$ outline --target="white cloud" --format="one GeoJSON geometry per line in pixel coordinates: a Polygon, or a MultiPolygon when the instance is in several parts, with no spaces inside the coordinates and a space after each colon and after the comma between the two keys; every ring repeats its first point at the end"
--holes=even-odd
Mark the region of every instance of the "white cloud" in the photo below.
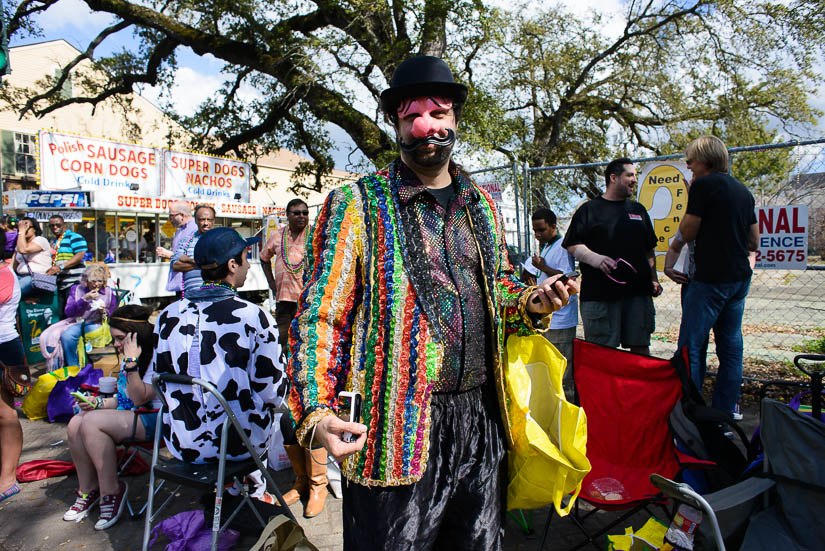
{"type": "MultiPolygon", "coordinates": [[[[178,113],[186,116],[194,114],[199,104],[215,94],[222,84],[222,80],[219,74],[206,74],[198,72],[189,67],[184,66],[178,68],[171,92],[175,108],[178,113]]],[[[159,105],[159,98],[160,90],[156,87],[148,87],[142,90],[141,95],[147,99],[159,105]]]]}
{"type": "Polygon", "coordinates": [[[579,16],[584,16],[588,15],[593,11],[597,11],[601,13],[614,13],[623,11],[623,0],[564,0],[542,1],[537,2],[531,1],[520,0],[514,3],[513,0],[492,0],[490,3],[494,6],[505,10],[526,11],[529,13],[535,13],[556,6],[562,6],[568,11],[579,16]]]}
{"type": "MultiPolygon", "coordinates": [[[[180,66],[176,72],[175,81],[171,91],[174,107],[177,113],[187,116],[193,115],[201,103],[216,96],[224,81],[222,74],[216,71],[212,72],[200,72],[188,66],[180,66]]],[[[259,91],[249,85],[242,85],[237,93],[237,97],[240,101],[245,102],[260,100],[262,96],[259,91]]],[[[161,104],[159,87],[145,87],[140,94],[157,105],[161,104]]],[[[208,67],[201,67],[208,70],[208,67]]]]}
{"type": "Polygon", "coordinates": [[[562,0],[560,3],[573,13],[580,16],[587,15],[594,11],[607,14],[610,13],[620,13],[623,11],[622,2],[618,0],[562,0]]]}
{"type": "Polygon", "coordinates": [[[73,37],[77,34],[87,35],[89,29],[99,29],[109,25],[113,18],[111,14],[100,12],[93,12],[82,0],[60,0],[43,13],[38,16],[37,20],[43,29],[46,36],[53,35],[63,38],[73,37]],[[80,34],[71,30],[81,31],[80,34]]]}

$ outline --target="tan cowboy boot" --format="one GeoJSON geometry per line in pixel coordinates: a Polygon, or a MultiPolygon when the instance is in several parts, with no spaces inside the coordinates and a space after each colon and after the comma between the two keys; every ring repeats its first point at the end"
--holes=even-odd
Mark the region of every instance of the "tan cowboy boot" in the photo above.
{"type": "Polygon", "coordinates": [[[306,453],[307,467],[310,485],[309,490],[309,497],[307,501],[304,513],[304,518],[311,518],[322,512],[328,495],[327,482],[327,450],[322,447],[306,453]]]}
{"type": "Polygon", "coordinates": [[[284,447],[289,458],[293,470],[296,476],[292,489],[283,495],[283,497],[287,505],[291,505],[297,502],[308,493],[308,480],[306,468],[306,460],[304,448],[296,444],[294,445],[285,445],[284,447]]]}

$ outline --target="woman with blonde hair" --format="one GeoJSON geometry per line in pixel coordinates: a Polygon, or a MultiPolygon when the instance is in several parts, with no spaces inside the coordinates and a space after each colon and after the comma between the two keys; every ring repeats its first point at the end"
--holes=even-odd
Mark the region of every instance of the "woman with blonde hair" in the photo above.
{"type": "Polygon", "coordinates": [[[45,356],[50,364],[50,368],[78,365],[79,357],[77,346],[85,320],[85,333],[89,333],[100,328],[104,317],[109,317],[117,306],[117,295],[114,289],[107,285],[108,273],[106,267],[100,264],[90,264],[85,270],[80,283],[73,285],[69,291],[65,311],[65,319],[47,329],[41,336],[41,345],[45,347],[46,352],[45,356]],[[58,338],[62,352],[62,362],[56,361],[56,342],[58,338]]]}

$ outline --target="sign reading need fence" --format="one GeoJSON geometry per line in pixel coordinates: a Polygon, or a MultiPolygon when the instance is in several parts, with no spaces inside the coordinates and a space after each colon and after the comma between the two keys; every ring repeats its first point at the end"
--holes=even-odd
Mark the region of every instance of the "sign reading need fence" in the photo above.
{"type": "Polygon", "coordinates": [[[805,270],[807,265],[808,237],[808,207],[804,205],[757,207],[757,218],[760,235],[756,259],[756,269],[772,269],[805,270]]]}

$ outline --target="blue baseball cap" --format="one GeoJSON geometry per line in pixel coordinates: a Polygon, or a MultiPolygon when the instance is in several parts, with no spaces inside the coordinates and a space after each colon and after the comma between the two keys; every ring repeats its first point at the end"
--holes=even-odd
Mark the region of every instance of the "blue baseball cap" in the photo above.
{"type": "Polygon", "coordinates": [[[236,230],[227,227],[216,227],[208,231],[199,237],[194,250],[194,261],[202,269],[213,269],[223,265],[230,259],[235,257],[243,250],[249,246],[259,242],[262,238],[258,236],[245,239],[236,230]]]}

